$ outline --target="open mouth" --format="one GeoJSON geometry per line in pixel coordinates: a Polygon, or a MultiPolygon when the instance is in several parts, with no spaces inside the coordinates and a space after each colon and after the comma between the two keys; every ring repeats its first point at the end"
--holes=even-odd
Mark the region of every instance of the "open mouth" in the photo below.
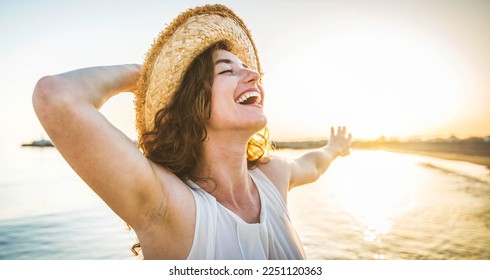
{"type": "Polygon", "coordinates": [[[244,105],[248,105],[252,104],[259,105],[261,101],[261,96],[259,92],[253,91],[252,92],[248,92],[244,94],[243,94],[238,98],[234,101],[238,104],[244,105]]]}

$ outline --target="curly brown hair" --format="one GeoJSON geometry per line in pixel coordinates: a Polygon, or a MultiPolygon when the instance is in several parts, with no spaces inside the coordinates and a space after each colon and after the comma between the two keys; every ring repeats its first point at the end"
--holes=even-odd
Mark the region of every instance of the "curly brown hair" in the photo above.
{"type": "MultiPolygon", "coordinates": [[[[207,137],[205,122],[211,115],[211,90],[213,82],[214,71],[213,56],[215,51],[220,50],[230,51],[229,45],[223,40],[210,47],[193,60],[185,74],[183,80],[171,101],[157,112],[154,121],[154,128],[143,134],[138,143],[146,157],[166,168],[178,176],[181,180],[192,179],[198,162],[201,158],[202,144],[207,137]]],[[[251,169],[256,168],[261,159],[268,153],[270,146],[268,129],[266,127],[258,132],[249,140],[246,153],[248,166],[251,169]]],[[[138,255],[136,248],[141,248],[139,243],[133,246],[132,250],[133,254],[138,255]]]]}

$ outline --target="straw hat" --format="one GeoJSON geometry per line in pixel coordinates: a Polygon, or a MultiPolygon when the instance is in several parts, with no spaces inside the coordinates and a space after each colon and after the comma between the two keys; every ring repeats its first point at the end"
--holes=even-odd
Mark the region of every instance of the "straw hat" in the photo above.
{"type": "Polygon", "coordinates": [[[187,10],[176,18],[161,32],[149,51],[141,71],[141,75],[136,92],[136,125],[140,139],[145,132],[153,129],[156,112],[164,106],[172,99],[182,80],[184,75],[192,61],[210,46],[220,41],[225,41],[231,46],[231,52],[252,69],[261,73],[257,51],[249,31],[242,20],[230,9],[222,5],[207,5],[187,10]]]}

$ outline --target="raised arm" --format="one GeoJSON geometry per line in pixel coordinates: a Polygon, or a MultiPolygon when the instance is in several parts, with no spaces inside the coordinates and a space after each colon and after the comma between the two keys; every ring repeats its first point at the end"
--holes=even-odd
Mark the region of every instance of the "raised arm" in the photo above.
{"type": "Polygon", "coordinates": [[[347,134],[345,127],[339,127],[336,134],[333,127],[332,127],[329,141],[327,146],[305,154],[299,158],[291,161],[289,163],[291,171],[290,176],[289,189],[315,181],[325,172],[335,158],[339,156],[345,156],[349,154],[350,150],[351,138],[352,138],[351,134],[347,134]]]}
{"type": "Polygon", "coordinates": [[[144,221],[144,209],[162,206],[162,196],[159,182],[154,174],[152,163],[144,157],[133,142],[107,120],[98,110],[109,98],[121,92],[132,91],[135,87],[139,75],[140,65],[119,65],[87,68],[51,76],[44,77],[38,81],[33,94],[33,103],[37,116],[56,147],[66,160],[81,178],[124,220],[136,228],[144,221]]]}

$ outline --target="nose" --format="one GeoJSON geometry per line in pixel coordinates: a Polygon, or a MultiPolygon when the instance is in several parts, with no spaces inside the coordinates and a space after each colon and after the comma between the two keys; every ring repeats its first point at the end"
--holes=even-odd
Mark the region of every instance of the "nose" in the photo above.
{"type": "Polygon", "coordinates": [[[249,83],[253,82],[254,83],[258,83],[260,79],[260,75],[258,72],[248,68],[244,68],[243,70],[245,74],[244,75],[244,79],[243,79],[245,83],[249,83]]]}

